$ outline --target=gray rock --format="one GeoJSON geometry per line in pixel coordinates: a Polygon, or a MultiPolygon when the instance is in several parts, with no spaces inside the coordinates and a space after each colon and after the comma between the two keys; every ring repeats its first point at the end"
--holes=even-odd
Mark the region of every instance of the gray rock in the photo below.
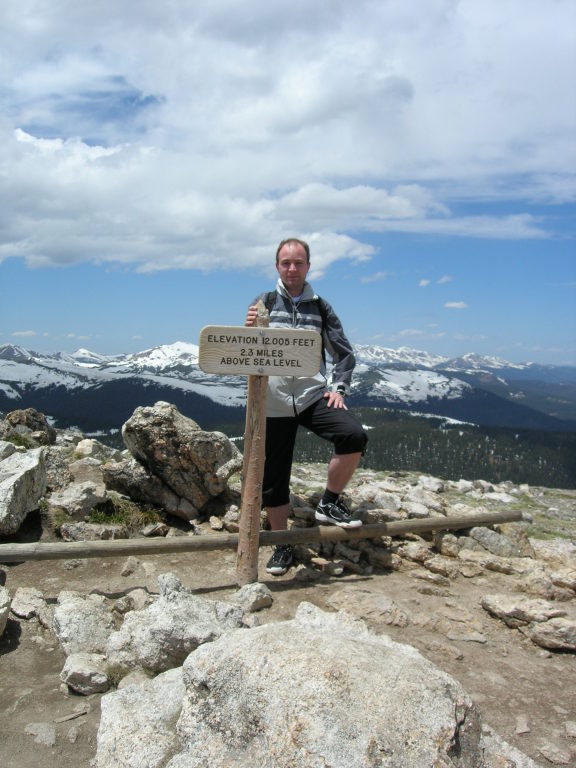
{"type": "Polygon", "coordinates": [[[171,404],[159,402],[152,407],[137,408],[132,416],[123,426],[122,432],[125,443],[133,457],[168,486],[176,495],[187,500],[199,511],[212,498],[221,494],[227,486],[227,479],[242,468],[242,457],[235,445],[223,433],[203,431],[194,421],[185,417],[171,404]]]}
{"type": "Polygon", "coordinates": [[[563,539],[544,540],[531,538],[530,542],[537,558],[550,564],[564,566],[576,569],[576,542],[571,540],[563,539]]]}
{"type": "Polygon", "coordinates": [[[184,749],[169,762],[166,768],[197,768],[208,765],[219,768],[232,764],[238,768],[291,766],[297,768],[325,765],[363,768],[367,765],[385,765],[391,768],[421,768],[426,765],[481,766],[483,749],[478,712],[460,684],[425,660],[415,649],[393,642],[387,636],[370,634],[363,623],[349,620],[345,615],[327,614],[310,605],[302,604],[293,621],[227,634],[219,640],[201,647],[187,658],[183,668],[186,694],[177,730],[184,749]],[[362,712],[362,718],[350,718],[350,712],[362,712]]]}
{"type": "Polygon", "coordinates": [[[444,490],[444,483],[441,479],[430,476],[420,476],[418,479],[418,484],[422,489],[436,493],[442,493],[444,490]]]}
{"type": "Polygon", "coordinates": [[[194,595],[184,588],[174,574],[164,574],[159,578],[160,598],[145,609],[128,613],[121,628],[109,636],[106,649],[108,663],[126,669],[140,667],[155,673],[180,666],[188,654],[202,644],[212,641],[225,632],[242,625],[243,612],[240,607],[222,602],[209,600],[194,595]]]}
{"type": "Polygon", "coordinates": [[[151,523],[142,528],[139,532],[141,536],[148,537],[166,537],[169,531],[169,528],[166,524],[157,522],[155,523],[151,523]]]}
{"type": "Polygon", "coordinates": [[[127,496],[136,502],[152,504],[161,507],[174,516],[187,520],[195,519],[198,515],[198,509],[188,500],[178,495],[160,479],[134,459],[130,458],[117,462],[108,462],[103,469],[103,477],[107,488],[127,496]]]}
{"type": "Polygon", "coordinates": [[[344,587],[332,595],[328,602],[331,607],[337,610],[344,610],[353,615],[366,620],[372,625],[406,627],[411,621],[409,613],[404,610],[394,601],[384,595],[374,593],[367,589],[352,587],[344,587]]]}
{"type": "Polygon", "coordinates": [[[12,601],[11,610],[13,614],[20,618],[29,619],[36,615],[37,616],[41,613],[45,605],[45,601],[42,592],[34,588],[19,587],[15,592],[12,601]]]}
{"type": "Polygon", "coordinates": [[[11,599],[9,591],[3,586],[0,586],[0,638],[4,631],[9,617],[11,604],[11,599]]]}
{"type": "Polygon", "coordinates": [[[490,728],[484,724],[483,729],[484,757],[484,763],[483,768],[541,768],[537,763],[514,747],[509,744],[490,728]]]}
{"type": "Polygon", "coordinates": [[[562,650],[576,652],[576,620],[565,618],[560,616],[551,619],[543,623],[536,623],[532,625],[527,633],[531,640],[536,644],[544,648],[555,650],[562,650]]]}
{"type": "Polygon", "coordinates": [[[409,501],[424,505],[432,512],[440,514],[445,514],[445,504],[439,492],[434,492],[419,485],[409,491],[404,498],[404,502],[409,501]]]}
{"type": "Polygon", "coordinates": [[[52,493],[46,500],[49,511],[63,510],[71,517],[78,519],[82,519],[88,515],[92,511],[95,506],[104,502],[107,497],[106,489],[103,484],[99,485],[91,481],[77,483],[75,482],[70,484],[63,490],[52,493]]]}
{"type": "Polygon", "coordinates": [[[78,521],[64,523],[60,526],[59,531],[61,536],[64,541],[86,541],[103,540],[124,539],[129,538],[129,531],[125,526],[114,524],[97,524],[78,521]]]}
{"type": "Polygon", "coordinates": [[[4,421],[11,426],[9,427],[16,433],[29,435],[37,445],[47,445],[54,444],[56,440],[56,431],[48,422],[45,415],[32,408],[18,409],[7,414],[4,421]]]}
{"type": "Polygon", "coordinates": [[[16,448],[13,443],[4,441],[0,439],[0,461],[2,461],[9,456],[16,452],[16,448]]]}
{"type": "Polygon", "coordinates": [[[107,460],[119,460],[121,457],[121,452],[118,450],[105,445],[97,440],[89,438],[84,438],[77,443],[75,449],[75,457],[79,460],[86,458],[98,459],[98,463],[107,460]]]}
{"type": "Polygon", "coordinates": [[[492,594],[483,596],[481,603],[483,608],[492,615],[502,620],[509,626],[515,628],[535,622],[546,622],[556,617],[562,617],[566,615],[566,610],[559,607],[550,602],[540,599],[530,599],[507,594],[492,594]]]}
{"type": "MultiPolygon", "coordinates": [[[[88,456],[69,463],[68,467],[73,482],[80,483],[89,481],[99,485],[103,485],[103,463],[101,460],[88,456]]],[[[121,456],[117,458],[120,460],[121,456]]]]}
{"type": "Polygon", "coordinates": [[[241,607],[244,612],[249,613],[253,613],[272,606],[273,600],[273,596],[271,591],[266,585],[259,583],[246,584],[242,587],[230,598],[231,602],[241,607]]]}
{"type": "Polygon", "coordinates": [[[538,750],[546,760],[554,765],[568,766],[573,765],[572,757],[572,753],[570,749],[566,747],[550,741],[547,741],[540,744],[538,750]]]}
{"type": "Polygon", "coordinates": [[[56,730],[54,724],[47,722],[38,722],[36,723],[29,723],[25,728],[25,733],[34,736],[35,743],[45,746],[52,747],[56,744],[56,730]]]}
{"type": "Polygon", "coordinates": [[[459,537],[454,534],[447,531],[443,531],[435,534],[434,539],[434,546],[442,556],[456,558],[461,548],[459,537]]]}
{"type": "Polygon", "coordinates": [[[59,678],[71,689],[77,693],[84,695],[90,695],[96,693],[102,693],[108,690],[109,684],[107,673],[105,656],[101,654],[81,653],[75,653],[68,656],[59,678]]]}
{"type": "Polygon", "coordinates": [[[429,508],[422,503],[414,501],[403,501],[403,508],[407,513],[409,518],[420,518],[425,519],[430,517],[430,512],[429,508]]]}
{"type": "Polygon", "coordinates": [[[469,536],[479,543],[485,549],[496,556],[505,557],[530,557],[533,553],[529,544],[518,539],[513,540],[497,532],[486,527],[481,527],[470,528],[469,536]]]}
{"type": "Polygon", "coordinates": [[[36,448],[23,453],[15,452],[0,462],[0,535],[8,535],[17,532],[28,513],[36,509],[46,487],[45,448],[36,448]]]}
{"type": "Polygon", "coordinates": [[[98,595],[92,595],[84,596],[76,592],[64,591],[58,597],[58,603],[55,609],[53,625],[61,647],[67,655],[84,652],[91,653],[104,653],[108,638],[115,628],[112,614],[105,604],[104,599],[98,595]]]}
{"type": "Polygon", "coordinates": [[[176,726],[180,714],[185,690],[180,667],[159,675],[152,680],[139,682],[103,696],[101,700],[101,718],[97,740],[97,752],[94,768],[163,768],[168,760],[180,747],[176,726]]]}
{"type": "Polygon", "coordinates": [[[425,562],[431,557],[430,545],[422,540],[417,541],[409,541],[401,545],[398,550],[398,554],[403,558],[411,561],[423,564],[425,562]]]}

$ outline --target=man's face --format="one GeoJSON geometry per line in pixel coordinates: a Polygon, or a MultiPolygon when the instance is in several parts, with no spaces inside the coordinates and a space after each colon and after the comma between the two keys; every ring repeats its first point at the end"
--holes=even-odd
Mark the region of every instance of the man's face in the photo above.
{"type": "Polygon", "coordinates": [[[286,243],[279,252],[276,267],[282,281],[291,296],[299,296],[302,292],[305,280],[310,267],[304,248],[299,243],[286,243]]]}

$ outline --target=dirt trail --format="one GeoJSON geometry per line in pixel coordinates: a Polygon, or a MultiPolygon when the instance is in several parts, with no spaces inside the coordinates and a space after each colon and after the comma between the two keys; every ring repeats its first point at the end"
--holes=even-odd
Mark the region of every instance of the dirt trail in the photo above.
{"type": "MultiPolygon", "coordinates": [[[[394,602],[410,619],[404,627],[385,623],[390,617],[376,611],[366,618],[375,631],[388,633],[393,639],[413,645],[429,659],[461,682],[478,705],[486,722],[512,744],[542,765],[552,765],[540,751],[547,742],[566,747],[565,722],[576,722],[576,664],[573,654],[548,653],[489,615],[479,605],[483,593],[508,590],[508,577],[498,574],[470,579],[459,577],[444,589],[430,584],[425,569],[417,567],[367,576],[321,577],[313,581],[301,580],[294,570],[280,578],[266,577],[264,569],[268,551],[261,551],[260,576],[274,593],[274,606],[258,615],[263,622],[291,619],[299,602],[306,600],[328,611],[344,603],[353,608],[381,599],[394,602]],[[479,634],[450,640],[445,627],[464,611],[479,634]]],[[[27,622],[11,619],[0,643],[0,710],[3,714],[3,736],[0,746],[0,764],[5,768],[36,768],[37,764],[67,768],[89,766],[96,749],[96,736],[99,720],[99,696],[82,697],[64,693],[58,679],[65,659],[53,635],[42,629],[35,619],[27,622]],[[54,732],[41,730],[37,723],[52,724],[54,732]]],[[[186,587],[207,597],[224,600],[235,591],[235,552],[196,553],[175,558],[167,555],[142,559],[136,572],[128,577],[120,574],[126,558],[118,559],[24,563],[5,567],[10,593],[20,586],[39,588],[50,601],[55,601],[61,589],[71,589],[85,593],[95,589],[113,598],[138,586],[157,593],[157,575],[174,570],[186,587]]]]}

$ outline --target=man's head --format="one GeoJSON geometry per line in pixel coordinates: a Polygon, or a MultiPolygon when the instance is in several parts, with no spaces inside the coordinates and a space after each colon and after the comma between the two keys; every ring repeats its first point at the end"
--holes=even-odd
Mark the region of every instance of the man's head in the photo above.
{"type": "Polygon", "coordinates": [[[276,257],[276,267],[280,277],[285,287],[292,297],[300,296],[302,293],[307,274],[310,267],[310,253],[308,244],[295,238],[291,238],[281,242],[277,250],[276,257]]]}
{"type": "Polygon", "coordinates": [[[280,252],[285,246],[290,245],[300,245],[304,249],[306,256],[307,263],[310,263],[310,249],[308,243],[302,240],[295,238],[287,238],[289,239],[282,240],[279,245],[276,252],[276,264],[278,264],[280,252]]]}

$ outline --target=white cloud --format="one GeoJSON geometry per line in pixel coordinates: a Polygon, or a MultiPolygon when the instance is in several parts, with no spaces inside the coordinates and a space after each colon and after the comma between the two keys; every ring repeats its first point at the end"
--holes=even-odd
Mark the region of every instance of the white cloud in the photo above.
{"type": "Polygon", "coordinates": [[[433,332],[429,330],[414,328],[407,328],[398,332],[394,338],[395,340],[407,338],[418,338],[421,340],[437,340],[442,338],[445,336],[445,332],[441,331],[433,332]]]}
{"type": "Polygon", "coordinates": [[[444,305],[445,308],[452,309],[460,310],[469,308],[468,307],[468,306],[465,302],[461,301],[456,301],[458,302],[446,302],[444,305]]]}
{"type": "Polygon", "coordinates": [[[438,285],[446,284],[453,281],[453,277],[448,275],[443,275],[437,282],[438,285]]]}
{"type": "Polygon", "coordinates": [[[419,287],[427,287],[430,283],[431,281],[428,279],[421,279],[419,283],[419,287]]]}
{"type": "Polygon", "coordinates": [[[28,330],[24,331],[17,331],[12,333],[12,336],[17,337],[33,337],[37,336],[37,335],[36,331],[31,330],[28,330]]]}
{"type": "Polygon", "coordinates": [[[460,333],[456,333],[452,335],[453,339],[457,341],[476,342],[485,341],[488,337],[483,334],[478,334],[468,335],[460,333]]]}
{"type": "Polygon", "coordinates": [[[366,277],[361,278],[360,283],[367,284],[381,281],[386,280],[389,276],[387,272],[378,272],[366,277]]]}
{"type": "Polygon", "coordinates": [[[4,69],[0,129],[0,163],[4,205],[1,216],[0,260],[15,255],[35,265],[120,261],[146,271],[175,268],[226,269],[268,265],[270,251],[285,234],[305,234],[314,241],[314,274],[322,274],[335,260],[369,260],[375,253],[369,234],[382,231],[497,239],[539,239],[550,236],[550,224],[525,212],[530,200],[562,201],[574,198],[574,101],[566,96],[565,82],[576,65],[575,12],[572,0],[559,0],[543,9],[541,0],[477,0],[381,3],[370,0],[311,4],[306,0],[254,1],[241,5],[230,0],[158,3],[103,0],[96,5],[65,0],[56,4],[8,0],[0,11],[0,36],[4,69]],[[457,202],[510,201],[506,215],[460,215],[457,202]]]}

